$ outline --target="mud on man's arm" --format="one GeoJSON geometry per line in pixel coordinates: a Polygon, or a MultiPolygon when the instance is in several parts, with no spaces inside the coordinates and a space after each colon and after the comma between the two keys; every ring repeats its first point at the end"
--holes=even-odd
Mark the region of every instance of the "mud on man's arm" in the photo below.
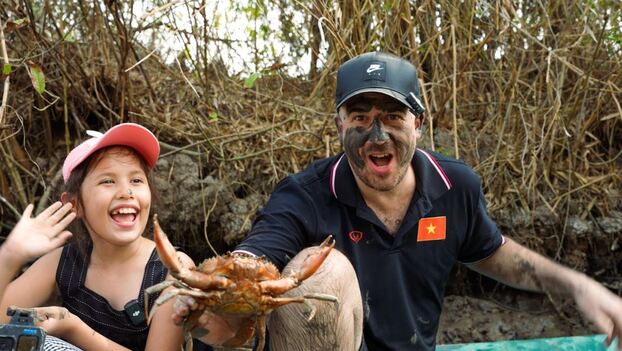
{"type": "MultiPolygon", "coordinates": [[[[606,344],[608,345],[616,338],[622,337],[622,299],[594,280],[583,273],[571,269],[553,261],[521,245],[506,237],[506,242],[491,256],[481,261],[467,265],[472,269],[498,281],[516,288],[544,293],[556,298],[572,298],[583,317],[595,325],[597,332],[607,334],[606,344]]],[[[618,341],[618,349],[622,351],[622,344],[618,341]]]]}

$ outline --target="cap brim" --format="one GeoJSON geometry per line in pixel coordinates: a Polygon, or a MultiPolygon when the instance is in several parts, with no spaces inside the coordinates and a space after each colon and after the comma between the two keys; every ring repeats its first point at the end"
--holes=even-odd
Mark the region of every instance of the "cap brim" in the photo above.
{"type": "Polygon", "coordinates": [[[74,168],[95,152],[100,149],[110,146],[126,146],[135,150],[142,156],[149,167],[151,168],[155,167],[160,151],[160,147],[157,138],[149,130],[142,126],[134,123],[124,123],[115,126],[108,130],[103,136],[89,139],[85,141],[72,150],[67,157],[63,166],[63,173],[64,181],[66,182],[74,168]]]}
{"type": "Polygon", "coordinates": [[[376,93],[380,93],[388,96],[393,98],[401,103],[407,107],[407,108],[412,109],[413,107],[407,102],[406,97],[396,91],[384,88],[373,87],[369,88],[365,88],[357,90],[351,93],[344,98],[342,100],[336,107],[337,110],[342,106],[350,99],[355,96],[365,93],[375,92],[376,93]]]}
{"type": "Polygon", "coordinates": [[[123,123],[112,128],[100,139],[97,150],[109,146],[119,145],[131,147],[141,154],[150,168],[155,167],[159,155],[160,149],[157,138],[147,129],[140,125],[132,123],[123,123]]]}

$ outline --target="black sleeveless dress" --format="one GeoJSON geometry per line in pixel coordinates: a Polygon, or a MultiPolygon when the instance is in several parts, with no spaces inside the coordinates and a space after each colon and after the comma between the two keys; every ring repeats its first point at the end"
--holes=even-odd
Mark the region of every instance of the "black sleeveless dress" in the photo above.
{"type": "MultiPolygon", "coordinates": [[[[95,292],[84,286],[88,265],[78,250],[77,246],[73,243],[68,243],[63,249],[56,274],[56,282],[59,289],[63,304],[69,311],[78,317],[97,332],[118,343],[132,350],[141,351],[145,348],[149,329],[146,321],[134,325],[125,310],[114,310],[107,300],[95,292]]],[[[154,249],[145,268],[143,279],[137,301],[140,310],[144,312],[144,292],[146,288],[161,282],[166,278],[167,270],[159,259],[157,253],[154,249]]],[[[149,297],[149,309],[150,311],[158,294],[154,294],[149,297]]],[[[92,248],[89,248],[87,256],[89,258],[92,248]]]]}

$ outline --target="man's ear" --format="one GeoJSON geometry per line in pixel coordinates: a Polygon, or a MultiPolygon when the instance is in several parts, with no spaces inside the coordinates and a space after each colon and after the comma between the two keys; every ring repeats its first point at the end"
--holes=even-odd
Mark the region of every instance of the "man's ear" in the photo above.
{"type": "Polygon", "coordinates": [[[334,118],[335,124],[337,128],[338,133],[340,137],[341,138],[343,131],[343,122],[341,118],[338,113],[336,113],[334,118]]]}
{"type": "Polygon", "coordinates": [[[415,126],[415,135],[417,139],[421,137],[422,135],[422,127],[424,120],[424,115],[422,112],[419,116],[415,117],[415,122],[414,120],[415,126]]]}
{"type": "Polygon", "coordinates": [[[424,113],[419,114],[421,115],[415,117],[415,128],[419,130],[421,129],[424,119],[424,113]]]}

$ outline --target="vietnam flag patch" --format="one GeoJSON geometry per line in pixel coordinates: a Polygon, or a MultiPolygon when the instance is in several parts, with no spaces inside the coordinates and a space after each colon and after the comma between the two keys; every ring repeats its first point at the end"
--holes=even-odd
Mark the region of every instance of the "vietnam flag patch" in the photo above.
{"type": "Polygon", "coordinates": [[[440,216],[438,217],[423,218],[419,219],[417,241],[419,242],[424,241],[445,240],[446,236],[446,216],[440,216]]]}

